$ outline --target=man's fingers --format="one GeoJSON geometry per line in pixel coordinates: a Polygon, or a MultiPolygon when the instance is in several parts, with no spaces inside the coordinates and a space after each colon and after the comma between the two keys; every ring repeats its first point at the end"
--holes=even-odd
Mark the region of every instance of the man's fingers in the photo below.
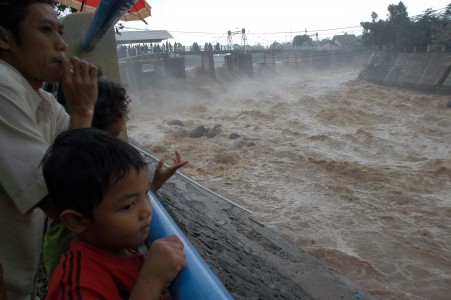
{"type": "Polygon", "coordinates": [[[98,69],[96,65],[92,64],[89,64],[89,76],[93,78],[96,77],[97,77],[98,73],[98,69]]]}
{"type": "Polygon", "coordinates": [[[87,77],[91,79],[96,79],[98,70],[96,65],[90,63],[85,60],[81,59],[76,56],[72,56],[69,61],[70,65],[68,71],[72,76],[76,76],[84,78],[87,77]]]}

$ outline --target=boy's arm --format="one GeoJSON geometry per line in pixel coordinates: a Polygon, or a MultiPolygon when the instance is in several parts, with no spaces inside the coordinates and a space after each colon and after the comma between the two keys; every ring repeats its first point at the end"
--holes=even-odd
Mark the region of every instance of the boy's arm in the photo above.
{"type": "Polygon", "coordinates": [[[164,167],[165,158],[161,158],[155,170],[151,185],[151,189],[153,193],[156,193],[159,189],[169,178],[175,174],[178,169],[186,165],[188,162],[181,159],[180,151],[175,151],[175,157],[173,160],[173,164],[169,167],[164,167]]]}
{"type": "Polygon", "coordinates": [[[150,248],[134,288],[129,299],[134,300],[148,299],[149,300],[156,299],[156,300],[160,299],[163,290],[169,286],[172,281],[186,264],[186,259],[183,250],[184,245],[176,235],[172,235],[153,242],[150,248]]]}

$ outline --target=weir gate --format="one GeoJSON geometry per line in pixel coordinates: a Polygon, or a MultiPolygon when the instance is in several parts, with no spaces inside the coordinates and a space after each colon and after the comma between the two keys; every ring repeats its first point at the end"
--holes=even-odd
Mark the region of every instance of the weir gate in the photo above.
{"type": "Polygon", "coordinates": [[[284,64],[299,70],[305,67],[316,67],[320,68],[336,64],[346,64],[357,61],[362,66],[373,51],[365,49],[356,51],[320,50],[253,50],[244,52],[237,50],[203,51],[166,52],[162,53],[153,53],[119,59],[119,65],[121,80],[128,88],[153,87],[172,89],[185,89],[185,82],[186,70],[192,68],[199,68],[203,74],[216,80],[216,68],[221,65],[229,71],[249,78],[253,77],[255,64],[268,69],[276,68],[277,64],[284,64]]]}

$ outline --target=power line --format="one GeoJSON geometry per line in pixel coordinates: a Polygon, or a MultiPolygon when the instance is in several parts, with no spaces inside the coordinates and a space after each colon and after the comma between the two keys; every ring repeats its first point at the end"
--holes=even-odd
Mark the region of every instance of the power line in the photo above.
{"type": "MultiPolygon", "coordinates": [[[[328,29],[309,30],[307,31],[310,32],[320,32],[329,31],[346,29],[357,28],[361,27],[360,25],[358,26],[341,27],[328,29]]],[[[265,33],[260,32],[254,33],[257,34],[282,34],[301,33],[305,33],[305,28],[304,30],[298,31],[293,31],[275,32],[263,32],[265,33]]]]}
{"type": "MultiPolygon", "coordinates": [[[[355,29],[349,31],[354,32],[358,32],[357,28],[361,28],[363,30],[362,25],[356,26],[338,27],[334,28],[322,29],[308,30],[308,32],[312,32],[316,33],[321,32],[323,33],[331,31],[333,32],[326,34],[322,34],[319,36],[330,35],[340,32],[341,34],[342,30],[351,29],[355,29]]],[[[219,40],[224,36],[225,32],[214,32],[192,31],[166,30],[172,33],[175,33],[188,35],[192,34],[203,35],[212,35],[219,36],[219,38],[216,38],[215,42],[219,40]]],[[[257,32],[253,33],[248,31],[247,34],[262,35],[276,35],[297,34],[302,33],[300,34],[305,34],[306,30],[290,31],[266,32],[257,32]]],[[[136,28],[125,26],[123,28],[127,30],[131,30],[144,31],[149,30],[144,28],[136,28]]],[[[427,8],[423,14],[418,14],[408,18],[413,19],[426,15],[427,8]]],[[[430,12],[438,12],[449,9],[445,7],[437,9],[433,10],[430,10],[430,12]]],[[[259,36],[256,36],[260,39],[264,40],[269,41],[259,36]]]]}

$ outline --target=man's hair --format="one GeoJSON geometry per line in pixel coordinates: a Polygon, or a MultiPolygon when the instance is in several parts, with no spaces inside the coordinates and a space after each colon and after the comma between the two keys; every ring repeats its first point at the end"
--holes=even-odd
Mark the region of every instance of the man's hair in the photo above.
{"type": "Polygon", "coordinates": [[[28,10],[29,6],[35,3],[46,3],[50,5],[54,6],[54,0],[0,0],[0,26],[10,31],[16,40],[19,45],[21,45],[22,41],[19,28],[22,21],[26,18],[28,14],[28,10]]]}
{"type": "Polygon", "coordinates": [[[98,99],[96,103],[95,108],[92,126],[100,129],[107,130],[108,127],[116,123],[124,116],[128,121],[128,114],[130,110],[128,105],[131,101],[127,94],[125,89],[121,85],[109,80],[98,80],[98,99]]]}
{"type": "Polygon", "coordinates": [[[93,219],[93,211],[100,203],[109,187],[128,175],[132,168],[138,172],[143,171],[147,172],[147,165],[140,153],[130,144],[99,129],[93,128],[85,128],[81,129],[72,129],[58,135],[53,144],[47,151],[41,163],[50,198],[60,212],[66,209],[74,209],[93,219]]]}

